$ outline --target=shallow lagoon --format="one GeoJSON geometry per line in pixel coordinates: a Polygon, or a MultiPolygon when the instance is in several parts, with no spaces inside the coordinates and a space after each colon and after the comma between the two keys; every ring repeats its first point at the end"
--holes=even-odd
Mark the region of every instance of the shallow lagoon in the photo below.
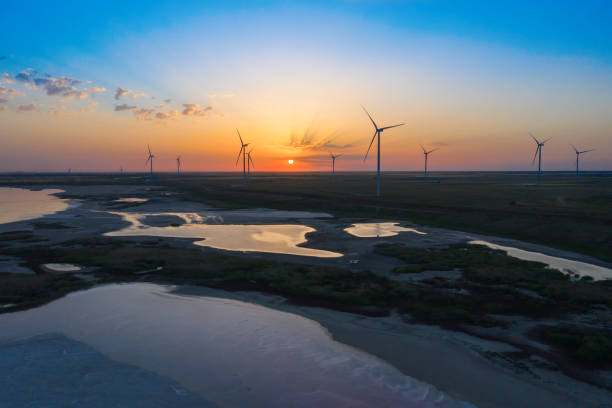
{"type": "Polygon", "coordinates": [[[344,256],[340,253],[297,246],[307,242],[306,234],[314,232],[313,228],[307,226],[295,224],[274,224],[254,225],[232,224],[207,224],[203,222],[223,222],[219,216],[202,216],[196,213],[165,213],[143,214],[112,212],[112,214],[119,215],[126,221],[130,222],[130,226],[117,231],[105,233],[106,236],[149,236],[179,238],[194,238],[202,240],[194,242],[195,245],[204,246],[226,250],[248,252],[263,252],[327,258],[334,258],[344,256]],[[146,226],[143,221],[150,217],[163,217],[176,217],[186,223],[173,226],[146,226]]]}
{"type": "Polygon", "coordinates": [[[64,192],[63,190],[55,189],[46,189],[35,191],[18,188],[14,188],[0,187],[0,224],[15,222],[39,218],[45,215],[55,213],[66,210],[70,206],[67,200],[60,199],[52,194],[64,192]]]}
{"type": "Polygon", "coordinates": [[[490,248],[504,251],[510,256],[523,260],[539,262],[545,264],[550,268],[557,269],[566,273],[572,273],[581,276],[589,276],[596,280],[608,279],[612,279],[612,269],[596,265],[578,261],[548,255],[541,253],[524,250],[512,247],[504,246],[480,240],[473,240],[469,244],[484,245],[490,248]]]}
{"type": "Polygon", "coordinates": [[[377,223],[356,223],[345,229],[346,232],[352,235],[363,238],[389,237],[398,235],[401,232],[410,232],[422,235],[426,235],[426,233],[417,230],[413,228],[408,228],[399,226],[399,223],[393,222],[379,222],[377,223]]]}
{"type": "Polygon", "coordinates": [[[323,327],[311,320],[292,314],[237,300],[208,296],[181,295],[176,287],[147,284],[103,285],[86,291],[76,292],[42,307],[21,312],[0,315],[0,345],[52,333],[56,333],[86,344],[114,360],[148,370],[177,382],[188,391],[197,393],[217,406],[284,407],[289,406],[380,407],[451,407],[464,406],[429,385],[406,376],[388,364],[368,354],[334,341],[323,327]]]}

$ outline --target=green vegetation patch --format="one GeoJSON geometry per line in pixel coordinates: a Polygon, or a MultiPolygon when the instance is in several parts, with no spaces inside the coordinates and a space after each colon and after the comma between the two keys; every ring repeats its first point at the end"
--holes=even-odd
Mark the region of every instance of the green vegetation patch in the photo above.
{"type": "Polygon", "coordinates": [[[26,240],[31,239],[35,237],[34,234],[33,235],[31,231],[9,231],[11,232],[6,232],[0,233],[0,242],[5,241],[22,240],[26,240]]]}
{"type": "Polygon", "coordinates": [[[612,331],[605,331],[587,330],[569,326],[548,326],[539,328],[538,333],[540,338],[549,343],[557,346],[572,357],[591,366],[602,368],[608,368],[612,367],[612,331]]]}
{"type": "Polygon", "coordinates": [[[460,269],[463,273],[463,277],[460,281],[448,282],[428,279],[420,282],[439,288],[444,287],[467,290],[472,297],[476,296],[483,300],[494,293],[496,298],[482,305],[491,313],[505,314],[515,309],[516,314],[538,315],[552,314],[555,307],[557,312],[568,311],[585,311],[597,304],[605,304],[612,309],[612,281],[593,281],[586,279],[572,281],[568,275],[556,270],[547,268],[544,264],[522,260],[509,256],[505,252],[478,245],[462,244],[452,245],[446,248],[419,248],[409,247],[399,244],[381,244],[376,247],[377,253],[398,258],[407,263],[396,268],[394,273],[418,273],[431,270],[444,270],[460,269]],[[532,292],[536,297],[527,294],[532,292]]]}
{"type": "Polygon", "coordinates": [[[0,308],[0,312],[10,312],[29,308],[41,305],[63,296],[68,293],[77,290],[88,288],[91,284],[83,280],[67,275],[60,275],[42,274],[34,275],[12,274],[0,274],[0,305],[15,305],[0,308]]]}
{"type": "Polygon", "coordinates": [[[39,222],[34,222],[33,225],[38,229],[68,229],[73,228],[60,222],[53,222],[37,221],[39,222]]]}

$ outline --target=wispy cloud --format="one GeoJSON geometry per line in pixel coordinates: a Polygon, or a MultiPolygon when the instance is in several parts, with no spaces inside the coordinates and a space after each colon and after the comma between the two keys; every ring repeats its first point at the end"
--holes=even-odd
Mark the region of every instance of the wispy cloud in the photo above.
{"type": "Polygon", "coordinates": [[[36,74],[36,71],[32,68],[28,68],[23,71],[15,75],[15,80],[25,83],[31,83],[33,78],[36,74]]]}
{"type": "Polygon", "coordinates": [[[318,137],[317,132],[310,125],[303,133],[299,134],[292,132],[289,138],[289,143],[285,146],[295,149],[318,151],[327,151],[333,149],[340,149],[352,147],[352,144],[348,143],[341,144],[335,142],[339,135],[337,131],[326,137],[318,137]]]}
{"type": "Polygon", "coordinates": [[[151,116],[154,111],[153,109],[149,109],[142,108],[138,109],[132,109],[133,114],[135,115],[138,120],[152,120],[151,116]]]}
{"type": "Polygon", "coordinates": [[[95,112],[95,110],[93,109],[85,109],[69,110],[69,107],[64,105],[59,105],[61,106],[53,106],[47,111],[43,113],[48,114],[52,114],[57,116],[66,115],[76,115],[90,113],[95,112]]]}
{"type": "Polygon", "coordinates": [[[130,95],[131,98],[135,99],[147,96],[147,94],[143,92],[137,93],[132,92],[130,95]]]}
{"type": "Polygon", "coordinates": [[[0,95],[5,95],[11,97],[15,95],[23,95],[23,93],[14,89],[9,88],[2,86],[0,86],[0,95]]]}
{"type": "Polygon", "coordinates": [[[107,89],[104,87],[87,87],[89,88],[85,88],[85,91],[90,92],[88,93],[93,93],[106,92],[107,89]]]}
{"type": "Polygon", "coordinates": [[[20,112],[36,111],[37,109],[37,105],[34,103],[30,103],[28,104],[23,104],[18,106],[17,111],[20,112]]]}
{"type": "Polygon", "coordinates": [[[135,106],[131,106],[126,104],[123,104],[119,105],[115,105],[114,111],[121,111],[132,110],[138,108],[135,106]]]}
{"type": "Polygon", "coordinates": [[[125,96],[132,92],[131,90],[127,90],[120,87],[118,87],[115,92],[114,99],[117,100],[121,100],[119,99],[123,96],[125,96]]]}
{"type": "Polygon", "coordinates": [[[211,114],[212,108],[213,107],[209,106],[201,108],[199,104],[183,104],[184,110],[183,108],[182,114],[188,116],[207,116],[211,114]]]}
{"type": "Polygon", "coordinates": [[[7,73],[3,73],[2,78],[5,83],[10,84],[16,81],[7,73]]]}
{"type": "Polygon", "coordinates": [[[168,112],[157,112],[155,116],[158,119],[169,119],[176,118],[179,116],[179,112],[176,110],[172,110],[168,112]]]}

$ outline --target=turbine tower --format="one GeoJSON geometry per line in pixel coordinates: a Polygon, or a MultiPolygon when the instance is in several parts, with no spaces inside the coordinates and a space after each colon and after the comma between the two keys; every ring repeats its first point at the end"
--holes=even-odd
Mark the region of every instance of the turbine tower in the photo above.
{"type": "Polygon", "coordinates": [[[181,164],[181,162],[182,154],[176,158],[177,164],[177,175],[180,176],[181,164]]]}
{"type": "Polygon", "coordinates": [[[146,160],[145,166],[150,163],[150,177],[152,180],[153,176],[153,158],[155,157],[151,152],[149,145],[147,145],[148,151],[147,162],[146,160]]]}
{"type": "Polygon", "coordinates": [[[375,129],[375,132],[372,139],[364,158],[364,164],[366,160],[370,150],[375,138],[377,138],[377,191],[376,195],[380,197],[380,178],[381,174],[380,167],[380,136],[383,131],[392,128],[404,125],[404,123],[399,124],[385,127],[379,128],[366,109],[362,105],[362,108],[368,116],[372,123],[375,129]]]}
{"type": "Polygon", "coordinates": [[[580,181],[579,180],[579,160],[580,154],[581,154],[593,151],[594,149],[587,150],[583,151],[579,151],[574,145],[570,144],[570,145],[574,150],[576,154],[576,182],[580,181]]]}
{"type": "Polygon", "coordinates": [[[538,141],[530,132],[529,134],[537,145],[535,153],[533,159],[532,164],[536,162],[535,161],[536,157],[538,157],[538,170],[537,185],[540,185],[541,177],[541,164],[542,152],[542,148],[545,143],[550,140],[550,138],[545,140],[542,142],[538,141]]]}
{"type": "Polygon", "coordinates": [[[245,184],[247,183],[246,176],[246,165],[247,167],[246,157],[247,153],[246,152],[246,148],[249,144],[248,143],[244,143],[238,130],[239,129],[236,129],[238,134],[241,146],[239,153],[237,157],[236,165],[239,165],[238,164],[240,157],[241,153],[242,154],[243,160],[243,183],[245,184]]]}
{"type": "Polygon", "coordinates": [[[252,165],[254,169],[254,164],[251,155],[252,150],[253,152],[253,148],[248,152],[247,153],[247,180],[250,180],[250,173],[251,165],[252,165]]]}
{"type": "Polygon", "coordinates": [[[421,147],[423,151],[425,159],[424,172],[424,179],[427,179],[427,175],[428,155],[437,150],[439,149],[437,148],[433,149],[429,151],[427,151],[421,144],[421,147]]]}
{"type": "Polygon", "coordinates": [[[340,157],[342,156],[342,154],[336,155],[330,152],[330,156],[332,160],[332,180],[335,180],[335,160],[340,157]]]}

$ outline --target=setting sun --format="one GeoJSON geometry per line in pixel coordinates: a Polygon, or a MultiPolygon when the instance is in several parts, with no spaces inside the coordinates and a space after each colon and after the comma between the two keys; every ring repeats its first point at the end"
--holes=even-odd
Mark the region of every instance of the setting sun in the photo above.
{"type": "Polygon", "coordinates": [[[293,165],[294,164],[294,160],[293,159],[289,159],[288,162],[288,164],[293,165]]]}

